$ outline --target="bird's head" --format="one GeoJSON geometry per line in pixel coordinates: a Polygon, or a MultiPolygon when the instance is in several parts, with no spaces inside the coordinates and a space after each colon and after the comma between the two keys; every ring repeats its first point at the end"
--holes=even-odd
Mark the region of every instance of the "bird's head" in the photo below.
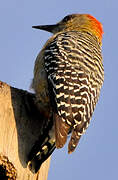
{"type": "Polygon", "coordinates": [[[99,42],[101,43],[102,39],[103,31],[102,25],[97,19],[92,16],[88,14],[70,14],[72,15],[68,15],[64,17],[61,21],[56,24],[52,25],[46,25],[32,26],[33,28],[45,30],[54,34],[65,31],[84,31],[89,32],[96,36],[97,37],[99,42]]]}

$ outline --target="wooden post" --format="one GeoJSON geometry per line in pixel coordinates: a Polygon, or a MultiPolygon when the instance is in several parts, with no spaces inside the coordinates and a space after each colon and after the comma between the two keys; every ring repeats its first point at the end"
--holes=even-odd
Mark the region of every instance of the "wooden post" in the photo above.
{"type": "Polygon", "coordinates": [[[44,162],[37,174],[33,174],[29,169],[27,166],[27,157],[32,147],[39,137],[39,131],[40,133],[41,126],[43,119],[39,113],[36,107],[35,100],[35,96],[32,94],[25,91],[21,90],[11,87],[5,83],[1,82],[0,83],[0,179],[3,180],[45,180],[47,179],[50,160],[50,157],[48,160],[44,162]]]}

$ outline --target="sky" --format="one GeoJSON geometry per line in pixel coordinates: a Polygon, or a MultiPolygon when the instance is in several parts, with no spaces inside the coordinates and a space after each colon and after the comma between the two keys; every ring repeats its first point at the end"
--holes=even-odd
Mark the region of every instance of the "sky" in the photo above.
{"type": "Polygon", "coordinates": [[[7,1],[5,0],[0,2],[0,80],[5,82],[12,86],[29,91],[30,84],[33,76],[33,70],[35,59],[37,55],[46,41],[51,35],[50,33],[43,31],[32,29],[32,25],[47,24],[52,24],[61,20],[65,15],[73,13],[88,13],[96,17],[103,25],[104,31],[102,49],[104,62],[105,76],[104,84],[101,91],[100,98],[94,113],[89,127],[81,139],[76,151],[69,156],[67,152],[67,143],[63,149],[57,150],[53,153],[49,173],[48,180],[66,180],[66,179],[70,180],[74,179],[81,180],[105,180],[118,179],[118,117],[117,113],[118,109],[118,58],[117,52],[118,52],[118,0],[101,0],[97,1],[93,0],[81,0],[83,1],[75,0],[53,0],[49,1],[43,0],[44,1],[34,0],[36,1],[22,0],[18,1],[14,0],[7,1]]]}

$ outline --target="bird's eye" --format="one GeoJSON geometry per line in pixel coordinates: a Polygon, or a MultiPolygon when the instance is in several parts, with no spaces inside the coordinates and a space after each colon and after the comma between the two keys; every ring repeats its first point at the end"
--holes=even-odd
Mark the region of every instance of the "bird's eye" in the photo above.
{"type": "Polygon", "coordinates": [[[65,22],[69,21],[72,17],[72,15],[69,15],[64,17],[63,22],[65,22]]]}

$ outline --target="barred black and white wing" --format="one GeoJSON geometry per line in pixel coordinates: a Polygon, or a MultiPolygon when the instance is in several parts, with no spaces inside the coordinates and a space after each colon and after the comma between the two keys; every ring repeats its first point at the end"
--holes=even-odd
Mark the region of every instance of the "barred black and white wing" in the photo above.
{"type": "Polygon", "coordinates": [[[45,49],[45,60],[44,58],[45,69],[47,73],[48,86],[49,90],[50,100],[53,108],[54,114],[55,131],[56,143],[56,148],[62,148],[66,141],[68,133],[71,131],[72,133],[71,139],[69,143],[68,149],[69,153],[73,151],[76,147],[81,136],[84,133],[88,126],[94,110],[96,103],[98,99],[101,86],[102,86],[104,74],[103,73],[103,67],[102,62],[101,51],[100,47],[95,38],[91,34],[83,32],[77,32],[72,31],[59,34],[48,45],[45,49]]]}

